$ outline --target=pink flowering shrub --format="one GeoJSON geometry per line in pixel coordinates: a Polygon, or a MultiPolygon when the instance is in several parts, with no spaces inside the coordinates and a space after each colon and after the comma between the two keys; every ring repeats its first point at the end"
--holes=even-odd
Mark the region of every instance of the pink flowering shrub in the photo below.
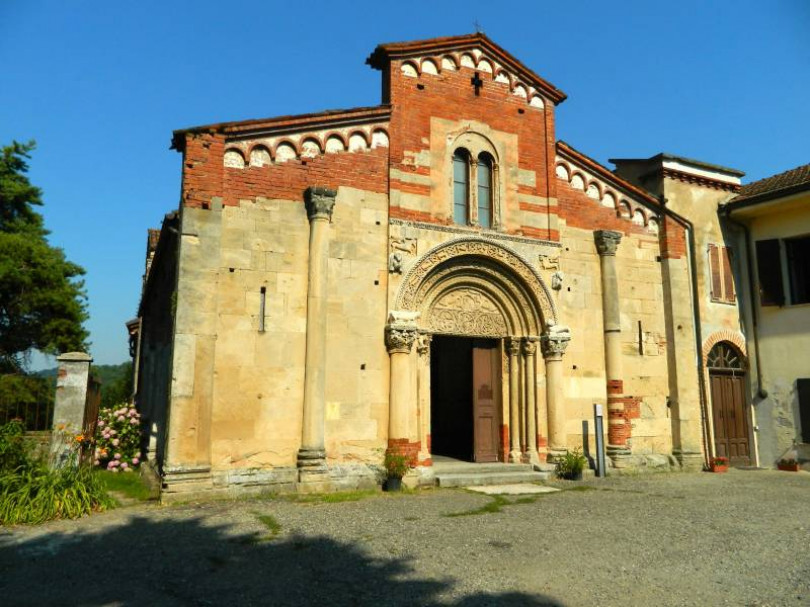
{"type": "Polygon", "coordinates": [[[96,445],[94,455],[94,465],[115,472],[131,472],[138,467],[141,459],[140,446],[141,439],[140,424],[140,414],[131,406],[122,404],[118,409],[109,408],[100,410],[96,434],[96,445]]]}

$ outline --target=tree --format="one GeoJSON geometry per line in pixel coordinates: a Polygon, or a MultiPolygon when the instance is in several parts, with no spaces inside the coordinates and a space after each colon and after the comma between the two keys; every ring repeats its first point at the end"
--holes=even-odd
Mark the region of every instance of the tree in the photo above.
{"type": "Polygon", "coordinates": [[[36,147],[33,141],[25,144],[14,141],[11,145],[0,148],[0,373],[19,372],[24,370],[25,354],[34,349],[50,354],[85,348],[88,335],[82,324],[88,318],[82,268],[66,259],[62,250],[49,245],[42,215],[34,209],[42,204],[42,191],[30,183],[27,177],[29,153],[36,147]]]}

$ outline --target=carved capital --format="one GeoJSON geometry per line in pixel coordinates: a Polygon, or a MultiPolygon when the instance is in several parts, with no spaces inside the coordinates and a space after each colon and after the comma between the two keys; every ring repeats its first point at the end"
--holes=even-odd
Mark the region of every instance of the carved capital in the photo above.
{"type": "Polygon", "coordinates": [[[556,325],[552,325],[548,329],[540,338],[541,346],[544,358],[562,357],[571,338],[571,334],[569,328],[556,325]]]}
{"type": "Polygon", "coordinates": [[[419,312],[403,311],[389,311],[388,322],[385,329],[385,342],[389,353],[409,353],[414,343],[418,336],[418,330],[416,326],[416,320],[419,316],[419,312]]]}
{"type": "Polygon", "coordinates": [[[508,338],[507,341],[507,350],[509,355],[515,357],[520,354],[521,342],[520,338],[508,338]]]}
{"type": "Polygon", "coordinates": [[[522,351],[525,356],[534,356],[537,349],[536,338],[525,338],[522,342],[522,351]]]}
{"type": "Polygon", "coordinates": [[[324,219],[330,222],[337,194],[336,190],[316,186],[305,189],[305,204],[310,222],[316,219],[324,219]]]}
{"type": "Polygon", "coordinates": [[[425,333],[420,333],[417,338],[416,346],[417,352],[420,356],[425,356],[429,355],[430,351],[430,346],[432,339],[432,335],[425,333]]]}
{"type": "Polygon", "coordinates": [[[386,326],[385,342],[389,353],[409,353],[418,334],[416,328],[399,328],[386,326]]]}
{"type": "Polygon", "coordinates": [[[617,231],[607,230],[598,230],[594,232],[594,237],[597,250],[600,256],[615,256],[617,248],[622,238],[622,233],[617,231]]]}

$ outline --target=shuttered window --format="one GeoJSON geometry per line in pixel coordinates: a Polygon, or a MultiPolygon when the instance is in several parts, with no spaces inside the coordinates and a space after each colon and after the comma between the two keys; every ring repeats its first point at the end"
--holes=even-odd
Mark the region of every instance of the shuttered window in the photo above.
{"type": "Polygon", "coordinates": [[[782,306],[785,302],[785,298],[783,285],[780,249],[780,244],[778,239],[756,241],[756,259],[759,284],[760,302],[762,306],[782,306]]]}
{"type": "Polygon", "coordinates": [[[732,253],[731,249],[727,247],[710,244],[708,252],[709,256],[710,282],[711,299],[718,302],[735,303],[735,292],[733,275],[731,267],[731,257],[732,253]]]}
{"type": "Polygon", "coordinates": [[[483,154],[478,158],[477,169],[477,185],[478,221],[480,226],[484,228],[491,228],[492,206],[492,162],[489,156],[483,154]]]}
{"type": "Polygon", "coordinates": [[[790,305],[810,303],[810,236],[800,238],[793,238],[784,240],[790,289],[790,305]]]}
{"type": "Polygon", "coordinates": [[[459,225],[467,225],[468,219],[469,177],[468,166],[469,168],[469,156],[466,150],[461,149],[456,151],[453,157],[453,222],[459,225]]]}

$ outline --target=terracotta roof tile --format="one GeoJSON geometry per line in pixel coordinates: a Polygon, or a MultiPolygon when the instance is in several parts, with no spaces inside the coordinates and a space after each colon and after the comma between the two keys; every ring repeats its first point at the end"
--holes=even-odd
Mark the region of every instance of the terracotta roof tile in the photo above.
{"type": "Polygon", "coordinates": [[[730,204],[734,204],[740,201],[762,196],[774,197],[773,195],[783,190],[792,190],[806,186],[810,188],[810,164],[806,164],[779,174],[775,175],[744,185],[739,191],[739,195],[732,200],[730,204]]]}

